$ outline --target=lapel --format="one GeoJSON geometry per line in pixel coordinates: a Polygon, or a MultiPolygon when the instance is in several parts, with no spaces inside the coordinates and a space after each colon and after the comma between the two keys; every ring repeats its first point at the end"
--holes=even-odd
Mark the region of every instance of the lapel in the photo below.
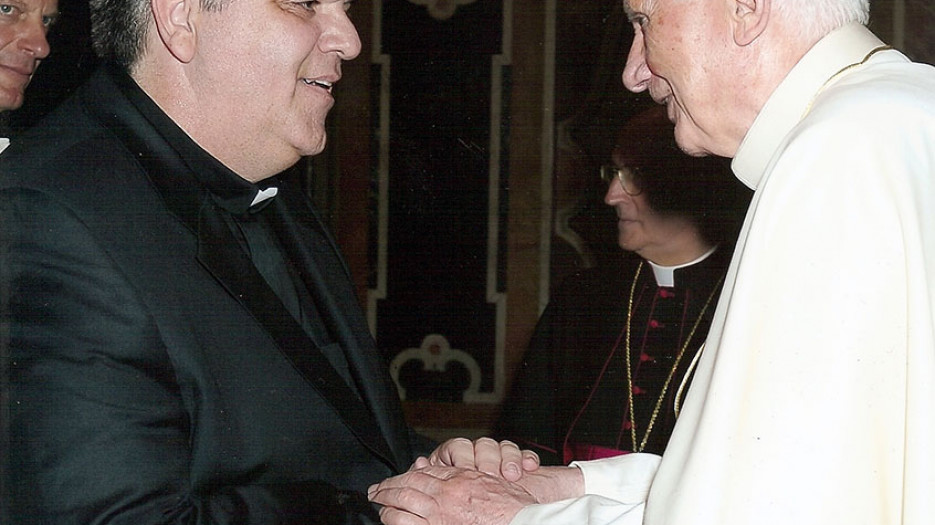
{"type": "MultiPolygon", "coordinates": [[[[84,93],[89,100],[87,104],[135,157],[172,214],[178,217],[198,238],[197,259],[219,283],[259,321],[293,365],[333,408],[361,442],[390,465],[398,469],[406,469],[408,459],[393,453],[381,431],[393,427],[383,420],[389,416],[380,409],[385,403],[374,405],[374,414],[350,388],[312,340],[290,314],[254,266],[224,221],[221,210],[196,178],[190,163],[164,137],[164,133],[177,137],[185,134],[147,98],[130,79],[119,73],[109,75],[100,72],[84,93]],[[115,94],[114,82],[120,86],[119,91],[134,101],[115,94]]],[[[361,374],[374,373],[370,370],[359,370],[361,374]]],[[[391,416],[401,418],[400,411],[391,416]]],[[[393,433],[392,443],[398,441],[393,433]]]]}
{"type": "Polygon", "coordinates": [[[375,453],[395,464],[394,458],[369,409],[340,376],[315,343],[289,313],[242,249],[221,216],[222,211],[210,200],[206,198],[197,222],[198,260],[264,327],[275,341],[283,353],[309,382],[330,404],[359,439],[375,453]]]}
{"type": "Polygon", "coordinates": [[[277,235],[291,260],[295,261],[305,285],[314,298],[324,322],[332,335],[344,350],[352,374],[359,391],[373,411],[374,416],[395,455],[397,463],[404,470],[412,459],[408,449],[408,432],[404,424],[398,394],[388,374],[388,366],[376,348],[357,300],[350,275],[335,241],[300,190],[291,188],[288,181],[280,181],[279,194],[270,206],[274,216],[273,224],[277,235]]]}

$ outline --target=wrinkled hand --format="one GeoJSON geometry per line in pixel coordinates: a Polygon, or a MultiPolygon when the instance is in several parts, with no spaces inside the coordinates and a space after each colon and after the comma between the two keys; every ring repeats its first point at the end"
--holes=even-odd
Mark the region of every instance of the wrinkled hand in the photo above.
{"type": "Polygon", "coordinates": [[[490,438],[483,437],[473,441],[466,438],[457,438],[449,440],[441,445],[427,458],[421,457],[416,460],[410,470],[416,470],[431,466],[444,466],[475,470],[510,481],[517,481],[523,477],[524,473],[533,472],[539,468],[539,457],[535,452],[528,450],[520,450],[516,444],[506,440],[498,442],[490,438]]]}
{"type": "Polygon", "coordinates": [[[381,521],[386,525],[507,525],[524,506],[536,503],[536,499],[517,484],[507,481],[496,475],[490,475],[477,470],[443,466],[427,466],[386,480],[369,488],[368,495],[370,500],[383,506],[380,511],[381,521]]]}

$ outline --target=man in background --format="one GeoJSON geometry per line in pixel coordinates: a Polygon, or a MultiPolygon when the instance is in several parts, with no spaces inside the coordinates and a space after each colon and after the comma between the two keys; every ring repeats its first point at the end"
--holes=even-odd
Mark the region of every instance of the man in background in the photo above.
{"type": "MultiPolygon", "coordinates": [[[[866,30],[870,3],[859,0],[623,0],[636,32],[622,78],[627,88],[665,105],[680,147],[690,154],[733,157],[732,171],[755,192],[692,383],[664,456],[632,454],[526,474],[518,484],[420,460],[417,470],[370,488],[371,500],[383,504],[384,523],[446,523],[714,525],[821,525],[843,523],[926,525],[935,512],[935,350],[935,67],[913,63],[866,30]]],[[[443,446],[440,456],[451,456],[455,443],[443,446]]]]}
{"type": "Polygon", "coordinates": [[[6,128],[4,112],[19,108],[24,103],[24,91],[42,59],[48,56],[50,49],[46,36],[57,15],[57,0],[15,0],[0,5],[0,153],[9,145],[6,128]]]}

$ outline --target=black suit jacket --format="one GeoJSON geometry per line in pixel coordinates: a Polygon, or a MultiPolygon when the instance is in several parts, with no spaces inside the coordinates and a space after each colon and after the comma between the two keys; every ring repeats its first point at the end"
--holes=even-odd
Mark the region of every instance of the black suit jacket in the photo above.
{"type": "Polygon", "coordinates": [[[195,147],[124,74],[111,69],[98,72],[77,94],[0,159],[0,200],[4,310],[9,329],[4,384],[9,422],[3,497],[13,523],[359,523],[372,511],[364,495],[368,485],[406,469],[412,458],[398,399],[355,298],[350,278],[336,247],[297,184],[280,181],[280,193],[269,206],[283,250],[312,295],[335,342],[343,348],[353,385],[347,383],[283,306],[224,222],[216,199],[197,176],[206,161],[188,153],[195,147]]]}

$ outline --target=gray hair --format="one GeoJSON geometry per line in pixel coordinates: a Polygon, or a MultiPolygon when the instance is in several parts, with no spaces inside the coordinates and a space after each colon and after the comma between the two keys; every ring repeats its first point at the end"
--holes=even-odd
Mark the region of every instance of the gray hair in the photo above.
{"type": "Polygon", "coordinates": [[[870,0],[776,0],[773,5],[779,15],[792,23],[793,26],[798,28],[802,36],[814,42],[831,32],[850,23],[859,23],[865,25],[869,22],[869,6],[870,0]]]}
{"type": "MultiPolygon", "coordinates": [[[[143,55],[148,34],[151,29],[151,0],[90,0],[91,38],[94,51],[99,58],[112,61],[124,69],[129,71],[143,55]]],[[[201,9],[207,11],[219,11],[232,0],[199,0],[201,9]]]]}

